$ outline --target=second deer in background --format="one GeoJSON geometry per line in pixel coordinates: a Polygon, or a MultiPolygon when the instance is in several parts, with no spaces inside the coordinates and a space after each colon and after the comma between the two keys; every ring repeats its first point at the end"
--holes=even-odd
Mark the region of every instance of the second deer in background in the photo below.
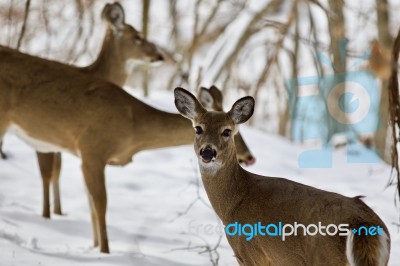
{"type": "MultiPolygon", "coordinates": [[[[106,4],[102,12],[102,17],[108,24],[105,37],[98,57],[93,64],[86,67],[81,67],[69,66],[86,74],[110,81],[121,87],[125,82],[128,76],[126,69],[126,65],[129,60],[139,60],[145,62],[153,62],[162,61],[163,57],[156,45],[144,39],[138,31],[130,25],[125,23],[125,16],[124,9],[118,2],[111,4],[106,4]]],[[[62,215],[60,199],[59,180],[61,165],[61,153],[43,153],[37,152],[37,156],[43,183],[43,193],[44,199],[42,216],[50,218],[50,183],[53,183],[54,205],[54,213],[62,215]]],[[[0,140],[0,153],[3,159],[6,159],[6,155],[2,150],[2,140],[0,140]]]]}
{"type": "MultiPolygon", "coordinates": [[[[126,65],[129,60],[137,60],[147,62],[153,62],[162,61],[163,57],[155,45],[142,37],[141,34],[130,25],[125,23],[125,16],[123,7],[118,2],[111,4],[106,4],[102,12],[103,19],[107,21],[108,25],[105,37],[98,57],[93,64],[86,67],[70,67],[83,73],[110,81],[121,87],[125,82],[128,76],[126,72],[126,65]]],[[[50,185],[52,183],[54,199],[54,213],[62,215],[61,200],[59,182],[61,166],[61,153],[45,153],[37,152],[37,156],[43,185],[43,207],[42,216],[48,218],[51,216],[50,207],[50,185]]],[[[221,92],[215,87],[211,87],[210,89],[202,88],[199,93],[199,97],[206,100],[205,105],[211,105],[210,109],[221,110],[223,98],[221,92]]],[[[254,158],[248,148],[241,136],[238,134],[236,142],[239,161],[247,165],[254,164],[254,158]]],[[[0,153],[5,156],[1,149],[1,138],[0,141],[0,153]]]]}
{"type": "MultiPolygon", "coordinates": [[[[102,17],[108,24],[105,36],[100,53],[94,63],[86,67],[78,67],[70,66],[84,73],[112,82],[121,87],[125,84],[128,74],[126,70],[126,66],[129,60],[136,60],[146,62],[153,62],[162,61],[163,57],[156,45],[144,39],[138,31],[130,25],[125,23],[125,15],[123,7],[117,2],[110,4],[106,4],[102,12],[102,17]]],[[[37,156],[43,181],[43,190],[44,196],[43,211],[42,216],[50,218],[50,183],[53,183],[54,205],[54,213],[62,215],[59,185],[59,179],[61,167],[61,153],[43,153],[37,152],[37,156]]]]}

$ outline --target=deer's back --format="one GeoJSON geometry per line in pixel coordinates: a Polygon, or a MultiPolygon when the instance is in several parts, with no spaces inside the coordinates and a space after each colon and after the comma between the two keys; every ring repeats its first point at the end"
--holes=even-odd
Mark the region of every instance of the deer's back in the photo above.
{"type": "MultiPolygon", "coordinates": [[[[348,224],[348,230],[362,226],[379,226],[383,228],[385,233],[389,235],[387,228],[381,219],[365,204],[358,197],[350,198],[339,194],[321,190],[282,178],[268,178],[251,174],[252,176],[247,192],[237,210],[230,215],[224,223],[228,224],[236,222],[240,224],[256,224],[260,221],[262,225],[271,224],[292,224],[297,223],[307,226],[311,224],[326,226],[332,224],[339,226],[339,224],[348,224]]],[[[346,265],[346,236],[337,235],[331,236],[327,235],[303,236],[303,230],[299,228],[299,236],[287,236],[284,242],[280,236],[256,236],[250,241],[246,241],[245,237],[227,236],[232,247],[238,252],[247,257],[247,261],[251,261],[251,257],[258,258],[265,256],[266,261],[271,261],[273,265],[346,265]]],[[[259,264],[255,260],[253,265],[265,265],[259,264]]]]}
{"type": "Polygon", "coordinates": [[[94,77],[83,74],[71,67],[52,61],[21,53],[5,47],[0,47],[0,100],[0,112],[6,116],[10,123],[18,126],[35,138],[45,139],[63,146],[70,146],[72,142],[77,142],[79,137],[83,136],[89,129],[101,141],[100,134],[105,138],[109,137],[118,132],[122,136],[131,134],[129,126],[136,114],[132,113],[132,106],[142,106],[145,110],[145,105],[115,85],[94,77]],[[51,129],[51,132],[46,132],[46,129],[51,129]]]}

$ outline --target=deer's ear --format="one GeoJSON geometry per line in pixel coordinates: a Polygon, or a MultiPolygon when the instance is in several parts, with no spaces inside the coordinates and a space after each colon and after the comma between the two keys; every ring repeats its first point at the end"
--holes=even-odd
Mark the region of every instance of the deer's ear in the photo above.
{"type": "Polygon", "coordinates": [[[221,110],[216,110],[219,111],[224,111],[222,110],[223,102],[223,96],[221,90],[216,87],[217,86],[212,85],[209,89],[210,94],[212,95],[215,103],[215,107],[216,106],[221,110]]]}
{"type": "Polygon", "coordinates": [[[208,89],[204,87],[201,87],[199,91],[198,98],[203,107],[204,107],[207,109],[213,109],[214,99],[212,95],[208,89]]]}
{"type": "Polygon", "coordinates": [[[254,109],[255,101],[253,97],[249,96],[240,99],[234,103],[231,109],[228,113],[231,118],[235,124],[240,124],[246,122],[252,115],[254,111],[254,109]]]}
{"type": "Polygon", "coordinates": [[[178,87],[179,88],[175,88],[174,92],[175,98],[175,105],[179,112],[185,117],[191,120],[193,120],[199,116],[200,115],[206,112],[206,111],[193,94],[182,88],[178,87]]]}
{"type": "Polygon", "coordinates": [[[116,2],[112,4],[107,4],[104,8],[102,13],[102,17],[110,24],[112,28],[115,32],[119,31],[123,29],[125,24],[125,15],[124,10],[120,3],[116,2]]]}

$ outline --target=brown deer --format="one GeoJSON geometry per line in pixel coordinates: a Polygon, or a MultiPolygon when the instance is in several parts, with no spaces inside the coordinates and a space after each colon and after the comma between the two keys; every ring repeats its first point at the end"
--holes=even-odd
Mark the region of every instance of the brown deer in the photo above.
{"type": "MultiPolygon", "coordinates": [[[[100,252],[109,252],[106,225],[106,210],[107,200],[104,171],[106,165],[124,165],[130,162],[133,155],[140,151],[157,148],[176,146],[193,143],[192,128],[188,120],[179,115],[158,110],[136,99],[116,85],[83,73],[77,69],[54,61],[47,60],[21,53],[13,49],[0,46],[0,137],[8,131],[12,131],[23,140],[42,153],[65,151],[80,157],[82,161],[82,169],[88,191],[91,211],[94,245],[100,245],[100,252]],[[166,135],[165,132],[174,132],[166,135]]],[[[203,89],[201,95],[208,91],[203,89]]]]}
{"type": "MultiPolygon", "coordinates": [[[[80,67],[70,66],[84,73],[104,79],[114,83],[120,86],[124,85],[128,76],[126,69],[127,61],[134,60],[145,62],[153,62],[162,61],[163,57],[156,45],[144,39],[140,32],[130,25],[125,23],[125,15],[123,7],[117,2],[110,4],[106,4],[102,12],[101,16],[107,23],[107,28],[100,53],[94,63],[86,67],[80,67]]],[[[3,159],[6,159],[6,155],[2,150],[0,141],[0,154],[3,159]]]]}
{"type": "Polygon", "coordinates": [[[260,222],[291,224],[300,223],[304,225],[317,224],[319,222],[323,225],[332,224],[336,225],[347,224],[350,228],[345,235],[304,235],[300,229],[299,235],[286,237],[285,241],[278,237],[259,235],[248,241],[245,235],[232,234],[226,230],[228,241],[234,252],[239,264],[247,266],[258,265],[262,266],[269,265],[357,265],[361,266],[370,265],[387,265],[390,249],[390,238],[388,230],[382,220],[365,204],[358,197],[350,198],[334,193],[321,190],[282,178],[262,176],[251,173],[241,168],[236,159],[234,140],[233,136],[237,129],[237,125],[244,123],[253,115],[255,100],[251,97],[244,97],[235,102],[229,112],[213,111],[207,111],[192,94],[181,88],[175,88],[175,104],[179,112],[185,117],[191,120],[195,133],[195,141],[194,148],[199,162],[199,166],[204,186],[213,208],[225,226],[232,225],[256,225],[260,222]],[[352,234],[350,230],[363,227],[361,226],[380,228],[381,236],[369,236],[352,234]]]}
{"type": "MultiPolygon", "coordinates": [[[[86,67],[81,67],[69,66],[89,75],[105,79],[120,86],[124,85],[128,75],[126,71],[126,65],[129,60],[137,60],[145,62],[155,62],[163,60],[163,56],[155,45],[142,37],[140,33],[130,25],[125,23],[125,16],[123,8],[118,2],[111,4],[106,4],[102,12],[102,18],[106,21],[108,25],[102,47],[98,57],[93,64],[86,67]]],[[[43,194],[44,198],[42,216],[50,218],[50,198],[49,194],[51,182],[53,186],[54,202],[54,213],[62,215],[61,206],[59,184],[59,179],[61,167],[61,153],[43,153],[37,152],[37,156],[43,183],[43,194]]],[[[6,159],[6,155],[2,150],[2,141],[0,138],[0,154],[3,159],[6,159]]]]}
{"type": "MultiPolygon", "coordinates": [[[[125,23],[125,15],[123,7],[117,2],[110,4],[106,4],[102,12],[102,18],[106,21],[108,25],[102,47],[98,57],[93,64],[86,67],[73,67],[80,71],[89,75],[104,79],[122,87],[125,83],[128,76],[126,69],[128,60],[136,60],[146,62],[155,62],[163,60],[163,56],[155,45],[142,37],[140,33],[135,28],[130,25],[125,23]]],[[[37,152],[38,161],[43,182],[43,192],[44,196],[42,217],[50,218],[50,199],[49,192],[51,183],[53,184],[54,204],[54,213],[62,215],[59,187],[59,179],[61,167],[61,153],[43,153],[37,152]]]]}
{"type": "MultiPolygon", "coordinates": [[[[123,7],[117,2],[110,4],[106,4],[102,12],[102,18],[106,21],[108,25],[100,53],[94,63],[86,67],[80,67],[70,66],[84,73],[112,82],[121,87],[125,84],[128,75],[126,67],[129,60],[135,60],[145,62],[155,62],[163,60],[163,56],[155,45],[142,37],[140,33],[135,28],[130,25],[125,23],[125,13],[123,7]]],[[[59,185],[59,181],[61,166],[61,153],[43,153],[37,152],[37,156],[43,183],[43,195],[44,196],[42,217],[50,218],[50,182],[53,186],[54,204],[54,213],[62,215],[59,185]]]]}
{"type": "MultiPolygon", "coordinates": [[[[151,62],[161,61],[163,58],[154,44],[149,42],[141,37],[140,33],[131,26],[125,23],[125,15],[122,7],[118,2],[111,4],[106,4],[101,15],[108,23],[108,27],[106,36],[103,42],[102,48],[97,60],[91,65],[87,67],[77,69],[89,75],[95,76],[112,82],[119,86],[123,86],[127,78],[126,67],[127,62],[132,59],[151,62]]],[[[61,166],[61,153],[43,153],[37,152],[38,161],[43,182],[43,217],[50,218],[50,182],[53,186],[54,202],[54,213],[62,215],[59,185],[59,181],[61,166]]],[[[237,139],[236,143],[239,161],[247,165],[253,164],[255,160],[240,134],[237,134],[237,139]]],[[[209,89],[201,88],[199,96],[208,99],[213,106],[210,108],[222,107],[223,98],[221,92],[215,87],[209,89]]]]}
{"type": "MultiPolygon", "coordinates": [[[[202,86],[198,94],[198,98],[203,106],[208,110],[223,111],[223,96],[221,91],[217,87],[213,85],[208,90],[202,86]]],[[[234,135],[236,151],[237,149],[237,158],[239,162],[248,166],[254,164],[256,159],[251,153],[242,137],[240,133],[234,135]]]]}

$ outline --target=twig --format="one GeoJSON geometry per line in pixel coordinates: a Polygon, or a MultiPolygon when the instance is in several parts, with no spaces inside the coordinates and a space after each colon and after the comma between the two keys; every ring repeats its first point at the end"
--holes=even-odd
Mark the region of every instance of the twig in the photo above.
{"type": "Polygon", "coordinates": [[[8,31],[7,35],[8,41],[8,46],[12,46],[10,45],[11,41],[11,31],[13,23],[13,0],[11,0],[10,3],[10,5],[8,11],[8,31]]]}
{"type": "MultiPolygon", "coordinates": [[[[71,63],[75,63],[78,59],[89,52],[89,42],[91,38],[91,34],[86,34],[86,35],[83,40],[83,45],[81,49],[76,53],[74,57],[71,61],[71,63]]],[[[94,13],[92,8],[93,2],[89,2],[88,9],[90,10],[88,13],[90,20],[89,28],[88,32],[90,33],[94,31],[95,21],[94,13]]],[[[81,26],[79,29],[78,35],[76,39],[76,44],[83,35],[83,29],[81,26]]],[[[81,5],[78,9],[79,15],[81,21],[83,21],[83,14],[84,10],[82,6],[81,5]],[[81,13],[79,10],[82,10],[81,13]]],[[[78,23],[82,25],[82,22],[78,23]]]]}
{"type": "MultiPolygon", "coordinates": [[[[197,234],[190,234],[202,240],[206,244],[202,245],[192,246],[192,242],[190,240],[187,247],[171,249],[170,252],[181,250],[199,250],[198,254],[208,253],[210,262],[214,266],[218,266],[219,261],[220,257],[218,249],[222,240],[222,234],[218,236],[218,239],[215,245],[211,246],[207,240],[201,236],[197,234]]],[[[208,203],[200,194],[200,177],[198,173],[198,169],[195,167],[195,163],[192,162],[193,171],[194,175],[194,184],[196,188],[196,198],[191,202],[189,204],[184,211],[178,213],[176,217],[169,222],[174,222],[179,218],[187,214],[195,204],[199,201],[209,208],[212,209],[208,203]]]]}
{"type": "Polygon", "coordinates": [[[263,84],[265,83],[271,71],[273,64],[278,62],[278,56],[280,51],[283,47],[286,36],[290,29],[292,24],[295,20],[297,16],[297,3],[293,3],[293,7],[289,15],[289,17],[286,23],[281,26],[280,25],[281,31],[280,33],[281,35],[280,39],[276,42],[275,46],[275,50],[273,54],[266,60],[267,62],[257,83],[254,91],[253,96],[257,96],[258,93],[263,84]]]}
{"type": "Polygon", "coordinates": [[[392,222],[393,225],[397,227],[398,231],[399,233],[400,231],[400,223],[394,222],[392,222]]]}
{"type": "Polygon", "coordinates": [[[28,17],[30,5],[30,0],[26,0],[25,7],[24,19],[23,22],[20,34],[18,40],[16,49],[19,50],[22,42],[22,40],[25,34],[26,28],[26,24],[28,17]]]}
{"type": "Polygon", "coordinates": [[[181,217],[187,214],[188,214],[191,209],[198,201],[202,203],[207,207],[211,209],[213,208],[208,204],[208,203],[200,194],[200,178],[197,170],[193,163],[192,165],[193,169],[195,185],[196,189],[196,196],[189,204],[184,211],[180,212],[177,213],[177,216],[170,220],[171,223],[175,221],[181,217]]]}
{"type": "Polygon", "coordinates": [[[208,253],[210,262],[214,266],[218,266],[220,257],[218,250],[222,240],[222,235],[219,235],[218,239],[215,245],[211,246],[206,239],[198,235],[193,235],[201,240],[205,243],[204,245],[200,245],[192,246],[192,242],[191,241],[189,242],[187,247],[181,248],[175,248],[170,250],[169,252],[180,251],[184,250],[193,251],[198,250],[200,249],[197,254],[201,254],[208,253]]]}
{"type": "Polygon", "coordinates": [[[220,68],[214,76],[214,80],[217,80],[223,72],[225,70],[229,70],[237,57],[241,49],[246,45],[249,40],[258,30],[254,29],[255,25],[259,22],[262,17],[272,11],[275,7],[281,3],[280,1],[274,0],[269,3],[261,10],[257,12],[249,23],[247,28],[239,39],[234,48],[227,58],[224,61],[220,68]]]}

